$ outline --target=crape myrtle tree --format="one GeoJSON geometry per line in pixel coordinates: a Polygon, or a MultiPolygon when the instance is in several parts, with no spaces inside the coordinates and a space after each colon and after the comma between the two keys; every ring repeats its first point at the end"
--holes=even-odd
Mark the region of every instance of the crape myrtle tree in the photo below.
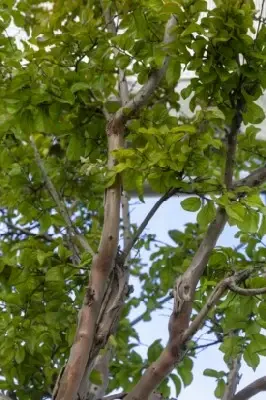
{"type": "Polygon", "coordinates": [[[266,143],[255,139],[259,129],[253,126],[265,120],[264,112],[257,102],[266,87],[266,30],[261,10],[256,10],[252,0],[216,0],[214,9],[208,9],[205,0],[58,0],[43,3],[35,0],[1,0],[0,27],[0,89],[0,217],[1,221],[0,298],[0,387],[4,398],[18,399],[95,400],[104,397],[140,400],[170,398],[170,384],[176,387],[176,397],[184,387],[193,383],[199,346],[195,334],[203,328],[210,345],[217,344],[227,366],[225,371],[216,371],[212,365],[203,373],[218,382],[214,396],[224,400],[245,400],[266,389],[266,375],[241,390],[237,389],[242,363],[255,369],[266,354],[266,289],[265,260],[266,208],[260,196],[266,182],[266,143]],[[160,206],[171,197],[186,194],[181,203],[183,209],[197,214],[197,222],[187,224],[183,231],[173,230],[169,232],[170,245],[157,242],[156,233],[145,235],[145,228],[160,206]],[[150,321],[154,310],[161,309],[167,301],[173,305],[168,325],[169,337],[165,347],[157,340],[149,346],[146,358],[139,354],[138,320],[150,321]],[[145,201],[146,187],[154,192],[159,198],[140,226],[129,225],[129,194],[137,193],[140,201],[145,201]],[[223,247],[215,245],[226,224],[235,227],[239,247],[223,247]],[[183,70],[192,71],[195,77],[180,94],[176,88],[183,70]],[[130,312],[141,304],[146,310],[133,322],[130,312]],[[182,114],[182,101],[189,98],[190,118],[182,114]],[[141,260],[143,252],[151,249],[149,269],[141,260]],[[131,276],[139,285],[138,296],[129,283],[131,276]],[[12,33],[15,27],[20,28],[20,42],[12,33]],[[121,391],[116,396],[110,395],[113,390],[121,391]]]}

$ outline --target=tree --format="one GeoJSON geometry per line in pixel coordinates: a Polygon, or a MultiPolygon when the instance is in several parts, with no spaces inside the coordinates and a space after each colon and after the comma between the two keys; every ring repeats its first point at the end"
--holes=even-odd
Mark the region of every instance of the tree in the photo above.
{"type": "Polygon", "coordinates": [[[264,111],[257,103],[266,87],[266,30],[261,10],[258,14],[252,0],[215,0],[215,9],[208,9],[205,0],[123,0],[53,1],[48,2],[1,0],[1,35],[0,172],[1,232],[0,291],[1,307],[0,334],[0,389],[11,398],[22,400],[51,398],[61,400],[101,398],[115,389],[124,389],[117,397],[127,400],[157,398],[170,396],[169,382],[173,381],[178,395],[182,387],[193,383],[192,367],[197,354],[197,343],[193,337],[204,326],[214,335],[229,371],[205,370],[205,374],[217,380],[215,396],[224,400],[244,400],[266,389],[266,376],[237,392],[241,362],[255,369],[265,354],[266,292],[265,260],[266,208],[260,196],[266,181],[266,144],[256,139],[259,129],[254,126],[265,119],[264,111]],[[155,234],[145,236],[145,228],[163,202],[177,194],[187,194],[181,204],[183,209],[197,214],[197,223],[186,224],[184,231],[170,230],[171,245],[157,243],[155,234]],[[152,312],[173,298],[174,302],[169,324],[169,339],[166,348],[157,340],[149,346],[147,359],[143,359],[137,351],[139,336],[135,326],[139,320],[150,321],[152,312]],[[144,202],[146,184],[160,197],[140,226],[130,225],[128,195],[133,192],[144,202]],[[240,246],[227,248],[216,245],[226,223],[236,227],[240,246]],[[184,68],[196,74],[187,87],[178,94],[177,85],[184,68]],[[130,321],[130,311],[144,302],[146,310],[136,321],[130,321]],[[11,22],[28,36],[20,41],[9,32],[11,22]],[[140,281],[140,295],[135,297],[129,282],[130,275],[140,281]],[[141,260],[142,251],[152,249],[149,272],[141,260]],[[182,115],[183,99],[189,99],[192,117],[182,115]]]}

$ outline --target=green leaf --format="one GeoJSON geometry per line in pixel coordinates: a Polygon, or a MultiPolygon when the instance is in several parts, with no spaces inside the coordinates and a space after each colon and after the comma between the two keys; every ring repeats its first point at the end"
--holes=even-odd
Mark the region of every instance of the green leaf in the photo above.
{"type": "Polygon", "coordinates": [[[223,112],[217,107],[208,107],[208,109],[206,113],[206,117],[209,119],[218,119],[225,120],[225,116],[223,112]]]}
{"type": "Polygon", "coordinates": [[[238,223],[237,224],[240,229],[245,232],[252,233],[256,233],[258,232],[258,228],[259,220],[260,216],[258,212],[254,210],[248,209],[246,211],[245,209],[245,214],[243,220],[238,223]]]}
{"type": "Polygon", "coordinates": [[[56,282],[63,281],[63,274],[62,267],[58,266],[56,267],[52,267],[47,270],[46,275],[45,277],[46,281],[54,281],[56,282]]]}
{"type": "Polygon", "coordinates": [[[258,308],[258,311],[260,316],[262,320],[266,321],[266,304],[263,300],[263,302],[261,302],[258,308]]]}
{"type": "Polygon", "coordinates": [[[135,182],[138,195],[141,202],[144,202],[144,179],[143,175],[139,174],[136,174],[136,177],[135,182]]]}
{"type": "Polygon", "coordinates": [[[185,88],[181,90],[181,95],[184,100],[188,98],[192,94],[193,90],[194,89],[192,84],[189,85],[185,88]]]}
{"type": "Polygon", "coordinates": [[[211,369],[207,368],[209,369],[205,369],[203,372],[203,375],[206,376],[217,378],[219,377],[219,372],[217,370],[211,369]]]}
{"type": "Polygon", "coordinates": [[[258,365],[259,365],[260,359],[258,355],[254,350],[251,345],[247,345],[246,349],[244,350],[243,357],[248,366],[249,366],[255,371],[258,365]]]}
{"type": "Polygon", "coordinates": [[[15,359],[18,364],[21,364],[23,361],[25,357],[25,350],[24,346],[20,345],[17,350],[15,354],[15,359]]]}
{"type": "Polygon", "coordinates": [[[175,386],[176,396],[177,397],[178,397],[181,391],[181,381],[178,376],[174,374],[170,374],[170,378],[171,378],[175,386]]]}
{"type": "Polygon", "coordinates": [[[193,362],[191,358],[187,357],[185,357],[183,361],[178,367],[177,369],[180,376],[182,380],[185,387],[191,384],[191,383],[193,379],[192,369],[193,367],[193,362]]]}
{"type": "Polygon", "coordinates": [[[37,251],[37,259],[40,265],[42,266],[45,260],[49,254],[48,254],[45,252],[39,249],[37,251]]]}
{"type": "Polygon", "coordinates": [[[197,128],[193,125],[184,124],[173,128],[172,131],[172,132],[176,133],[177,132],[194,133],[198,132],[197,131],[197,128]]]}
{"type": "Polygon", "coordinates": [[[181,205],[184,210],[194,212],[199,210],[201,206],[201,202],[200,198],[196,197],[192,197],[181,201],[181,205]]]}
{"type": "Polygon", "coordinates": [[[218,382],[217,386],[214,393],[216,398],[222,398],[225,390],[226,385],[224,380],[222,379],[221,378],[218,382]]]}
{"type": "Polygon", "coordinates": [[[94,369],[91,373],[89,377],[90,382],[96,385],[102,385],[102,380],[101,373],[98,371],[94,369]]]}
{"type": "Polygon", "coordinates": [[[182,232],[181,232],[177,230],[171,230],[169,231],[168,232],[168,233],[170,237],[174,242],[178,244],[182,240],[183,236],[182,232]]]}
{"type": "Polygon", "coordinates": [[[265,115],[264,111],[260,106],[255,103],[248,103],[246,112],[243,113],[243,120],[245,124],[251,123],[252,124],[257,124],[261,123],[265,119],[265,115]]]}
{"type": "Polygon", "coordinates": [[[148,351],[148,358],[149,362],[154,362],[160,355],[163,349],[163,347],[160,342],[161,342],[161,339],[157,339],[149,346],[148,351]]]}
{"type": "Polygon", "coordinates": [[[197,216],[197,221],[202,227],[206,227],[210,222],[212,222],[215,217],[216,213],[215,207],[213,201],[207,201],[207,204],[204,206],[202,208],[199,212],[197,216]]]}
{"type": "Polygon", "coordinates": [[[202,27],[194,22],[193,22],[182,32],[181,36],[185,36],[189,35],[193,33],[202,33],[203,31],[202,27]]]}
{"type": "Polygon", "coordinates": [[[166,73],[166,80],[169,86],[176,86],[177,83],[180,77],[181,70],[181,66],[179,61],[177,59],[173,58],[171,58],[166,73]]]}
{"type": "Polygon", "coordinates": [[[230,217],[237,221],[242,222],[244,221],[245,215],[245,208],[242,204],[238,203],[234,203],[225,207],[227,213],[229,217],[230,217]]]}
{"type": "Polygon", "coordinates": [[[72,134],[68,145],[66,154],[68,159],[72,161],[80,160],[80,157],[84,156],[85,151],[84,146],[84,140],[80,135],[72,134]]]}
{"type": "Polygon", "coordinates": [[[88,90],[92,87],[87,83],[85,82],[78,82],[74,83],[71,87],[71,92],[74,93],[75,93],[82,90],[88,90]]]}

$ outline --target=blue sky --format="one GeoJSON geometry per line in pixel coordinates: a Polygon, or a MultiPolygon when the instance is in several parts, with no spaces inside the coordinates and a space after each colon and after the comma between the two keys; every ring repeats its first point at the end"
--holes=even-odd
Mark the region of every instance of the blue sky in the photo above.
{"type": "MultiPolygon", "coordinates": [[[[204,369],[211,368],[227,371],[221,355],[217,347],[213,346],[206,350],[201,352],[194,361],[194,369],[193,371],[194,379],[191,385],[183,390],[178,400],[190,400],[196,396],[198,400],[212,400],[215,398],[213,394],[216,386],[215,379],[203,376],[204,369]]],[[[195,221],[196,213],[185,212],[180,205],[181,198],[173,197],[163,204],[149,224],[145,232],[157,235],[157,239],[167,242],[171,241],[167,232],[171,229],[182,229],[185,223],[195,221]]],[[[142,354],[146,356],[147,346],[157,339],[162,338],[163,343],[166,343],[168,336],[168,318],[171,312],[171,301],[163,309],[153,313],[152,321],[145,323],[141,322],[136,326],[142,343],[138,350],[142,354]]],[[[242,364],[241,369],[242,378],[238,388],[239,390],[256,379],[265,375],[266,365],[266,359],[262,358],[261,363],[255,372],[247,366],[242,364]]],[[[139,225],[158,198],[148,198],[144,204],[138,204],[132,199],[133,206],[131,208],[131,222],[139,225]]],[[[227,225],[217,244],[225,246],[232,246],[232,243],[237,243],[234,237],[234,229],[227,225]]],[[[265,400],[265,391],[251,398],[257,400],[265,400]]],[[[139,310],[132,312],[132,318],[139,316],[139,310]]],[[[148,260],[148,254],[144,254],[145,260],[148,260]]],[[[175,396],[174,389],[172,395],[175,396]]]]}

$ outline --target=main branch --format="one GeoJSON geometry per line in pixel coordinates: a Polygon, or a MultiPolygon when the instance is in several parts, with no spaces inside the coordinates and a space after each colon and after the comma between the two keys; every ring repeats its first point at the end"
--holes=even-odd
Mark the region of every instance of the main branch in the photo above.
{"type": "MultiPolygon", "coordinates": [[[[115,259],[117,254],[119,230],[121,190],[120,178],[118,177],[113,185],[106,190],[104,210],[104,222],[101,240],[98,251],[94,257],[92,264],[89,284],[85,296],[73,345],[72,345],[69,359],[58,381],[53,395],[53,399],[60,400],[71,400],[75,399],[88,364],[91,350],[94,343],[96,327],[98,317],[104,297],[109,276],[115,263],[115,259]]],[[[123,146],[123,132],[126,121],[132,113],[138,109],[146,103],[157,87],[164,75],[168,65],[169,59],[166,55],[162,68],[154,71],[147,82],[134,98],[127,103],[125,107],[122,106],[108,123],[107,131],[108,141],[108,165],[111,169],[115,162],[112,157],[112,153],[123,146]],[[125,108],[130,111],[125,112],[125,108]]],[[[171,31],[176,22],[175,18],[171,17],[168,22],[165,30],[164,43],[167,44],[172,40],[171,31]]],[[[121,300],[120,296],[117,296],[117,302],[118,310],[122,310],[121,300]]],[[[116,312],[114,317],[118,317],[116,312]]]]}
{"type": "MultiPolygon", "coordinates": [[[[210,225],[200,246],[192,260],[191,264],[183,275],[177,279],[174,291],[174,308],[168,325],[169,333],[169,340],[167,346],[156,361],[148,368],[143,376],[130,393],[126,396],[125,400],[147,400],[152,392],[161,381],[170,373],[174,366],[182,357],[183,346],[185,345],[184,334],[187,330],[189,326],[193,300],[197,284],[205,269],[209,258],[214,247],[218,239],[224,228],[227,218],[226,212],[222,207],[217,210],[216,218],[210,225]]],[[[235,110],[235,114],[232,120],[230,130],[227,135],[227,144],[224,182],[228,190],[232,186],[236,147],[236,137],[239,131],[242,119],[242,104],[238,102],[235,110]]],[[[222,282],[221,286],[218,289],[218,293],[213,294],[219,299],[227,287],[227,282],[222,282]]],[[[198,329],[198,325],[194,326],[198,329]]]]}
{"type": "Polygon", "coordinates": [[[247,400],[259,393],[263,391],[266,391],[266,376],[263,377],[258,379],[253,382],[238,392],[232,399],[233,400],[247,400]]]}
{"type": "MultiPolygon", "coordinates": [[[[73,345],[71,349],[69,358],[61,377],[57,385],[57,391],[53,395],[53,399],[60,400],[71,400],[75,399],[85,370],[87,365],[91,348],[93,344],[95,329],[109,275],[112,269],[117,251],[119,232],[121,185],[120,179],[118,176],[115,183],[110,187],[106,191],[104,210],[104,222],[101,239],[98,250],[93,259],[89,284],[86,290],[82,308],[81,307],[79,321],[73,345]]],[[[114,161],[111,153],[122,146],[123,136],[123,127],[122,122],[118,124],[111,120],[107,127],[108,147],[109,158],[108,162],[109,168],[112,168],[114,161]]]]}

